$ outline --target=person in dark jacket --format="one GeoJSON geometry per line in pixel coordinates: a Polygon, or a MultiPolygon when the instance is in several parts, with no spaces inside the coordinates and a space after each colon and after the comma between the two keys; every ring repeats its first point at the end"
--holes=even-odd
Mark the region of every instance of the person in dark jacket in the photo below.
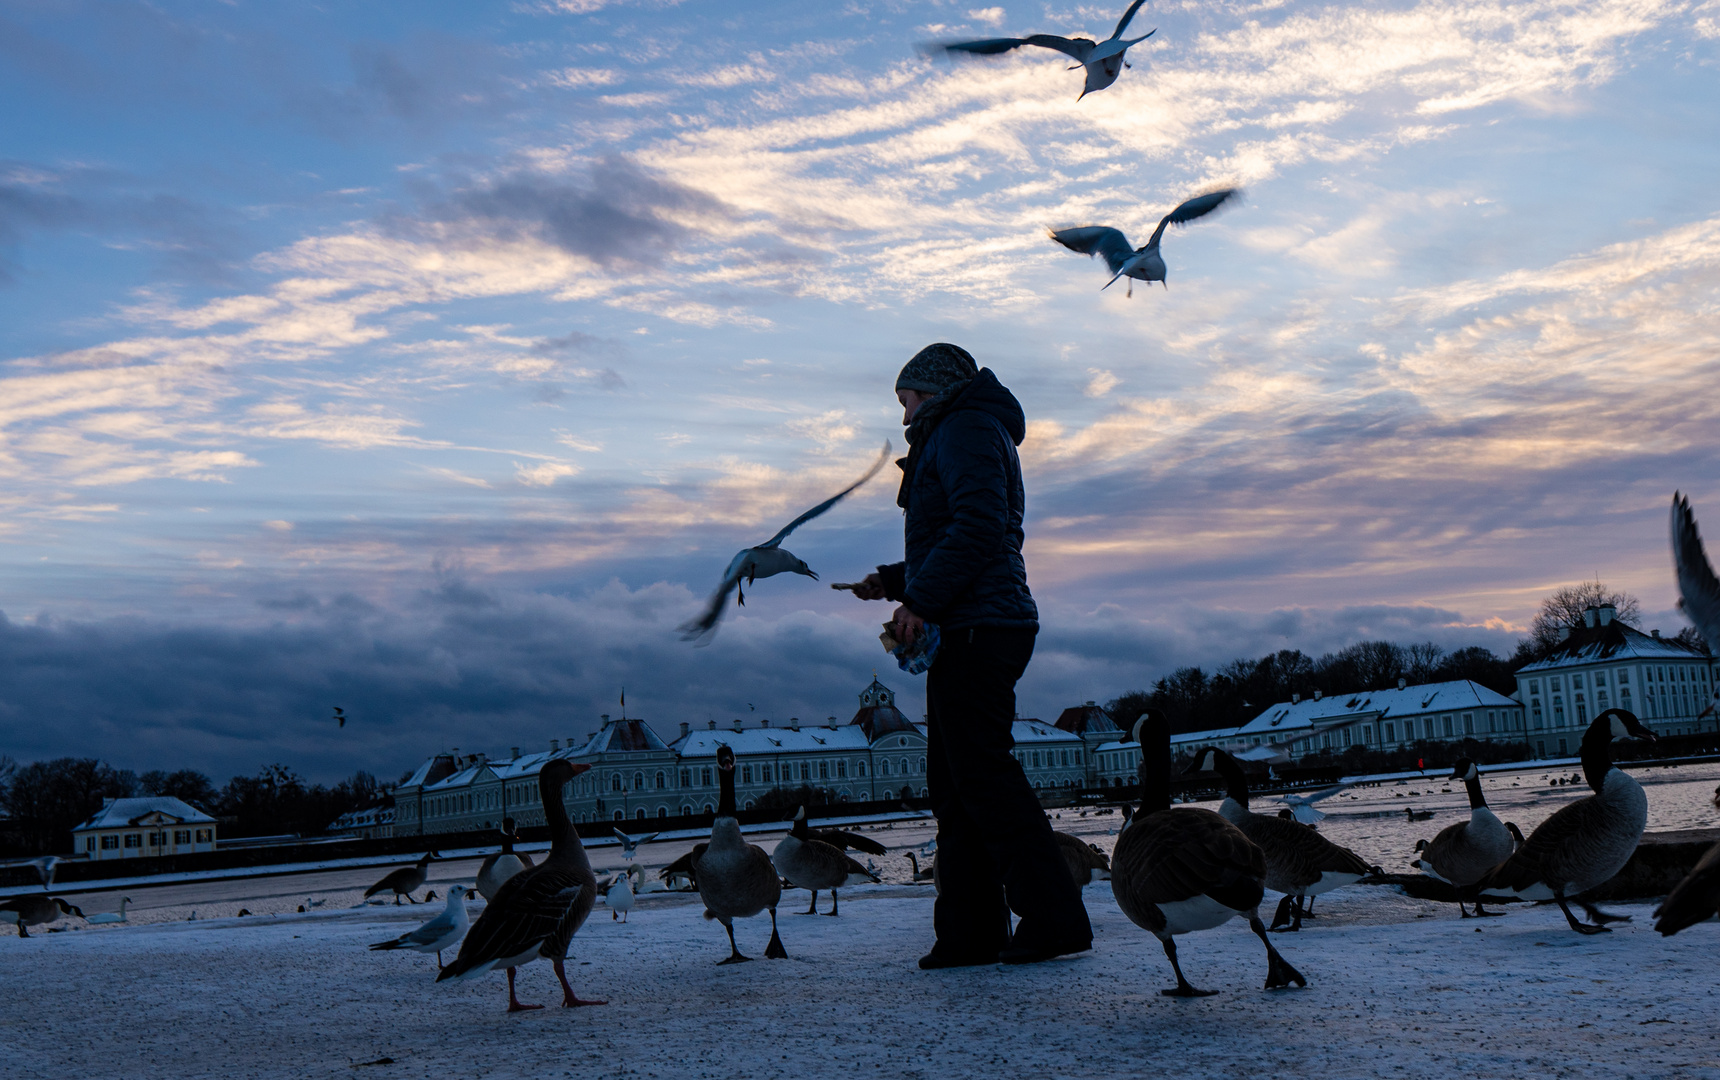
{"type": "Polygon", "coordinates": [[[896,382],[909,444],[898,501],[905,512],[905,561],[879,567],[854,592],[861,598],[899,601],[892,623],[896,639],[911,645],[929,622],[939,628],[939,646],[927,678],[928,786],[938,823],[940,893],[934,908],[935,945],[919,963],[922,968],[1034,962],[1091,948],[1092,929],[1079,892],[1056,845],[1049,823],[1012,749],[1016,684],[1031,658],[1039,617],[1026,580],[1023,546],[1024,487],[1017,447],[1025,436],[1025,414],[1015,397],[961,347],[941,343],[926,347],[903,368],[896,382]],[[1012,936],[1009,911],[1020,917],[1012,936]]]}

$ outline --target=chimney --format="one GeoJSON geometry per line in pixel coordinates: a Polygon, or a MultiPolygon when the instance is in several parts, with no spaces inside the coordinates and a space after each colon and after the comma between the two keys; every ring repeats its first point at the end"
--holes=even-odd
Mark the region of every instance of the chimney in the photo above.
{"type": "Polygon", "coordinates": [[[458,747],[452,747],[451,750],[451,755],[454,759],[458,760],[460,753],[458,747]]]}
{"type": "Polygon", "coordinates": [[[689,735],[690,725],[686,722],[681,722],[680,727],[681,737],[684,738],[689,735]]]}
{"type": "Polygon", "coordinates": [[[1320,689],[1315,689],[1312,696],[1314,701],[1318,702],[1322,699],[1323,693],[1320,689]]]}
{"type": "Polygon", "coordinates": [[[789,726],[791,730],[798,732],[799,730],[799,721],[798,717],[791,717],[789,720],[789,726]]]}
{"type": "Polygon", "coordinates": [[[738,717],[733,720],[733,725],[732,729],[736,732],[740,732],[743,727],[742,721],[738,717]]]}
{"type": "MultiPolygon", "coordinates": [[[[567,749],[571,751],[577,745],[584,745],[584,742],[577,742],[574,737],[569,737],[566,743],[567,749]]],[[[584,741],[589,741],[589,739],[584,741]]]]}
{"type": "Polygon", "coordinates": [[[1653,629],[1651,632],[1651,636],[1655,639],[1659,639],[1661,636],[1660,629],[1653,629]]]}
{"type": "Polygon", "coordinates": [[[834,715],[827,718],[827,727],[833,730],[837,727],[837,719],[834,715]]]}
{"type": "Polygon", "coordinates": [[[1397,686],[1399,690],[1405,689],[1407,684],[1407,680],[1401,676],[1397,681],[1397,686]]]}
{"type": "Polygon", "coordinates": [[[1596,624],[1597,609],[1592,606],[1584,609],[1583,614],[1583,620],[1586,628],[1594,628],[1596,624]]]}
{"type": "Polygon", "coordinates": [[[716,730],[716,722],[713,720],[708,720],[708,730],[712,731],[716,730]]]}
{"type": "Polygon", "coordinates": [[[610,714],[601,714],[600,720],[605,724],[606,724],[610,721],[610,714]]]}
{"type": "Polygon", "coordinates": [[[761,728],[766,729],[770,728],[772,722],[767,718],[761,719],[761,728]]]}
{"type": "Polygon", "coordinates": [[[1085,707],[1091,708],[1096,706],[1096,701],[1089,700],[1084,703],[1085,707]]]}
{"type": "Polygon", "coordinates": [[[516,759],[521,756],[519,747],[511,747],[511,757],[516,759]]]}
{"type": "Polygon", "coordinates": [[[1609,603],[1601,605],[1597,608],[1597,621],[1600,626],[1608,626],[1616,617],[1616,609],[1615,605],[1609,603]]]}
{"type": "Polygon", "coordinates": [[[558,751],[560,747],[558,739],[550,739],[551,752],[558,751]]]}
{"type": "Polygon", "coordinates": [[[1298,693],[1292,693],[1292,705],[1299,704],[1302,696],[1298,693]]]}

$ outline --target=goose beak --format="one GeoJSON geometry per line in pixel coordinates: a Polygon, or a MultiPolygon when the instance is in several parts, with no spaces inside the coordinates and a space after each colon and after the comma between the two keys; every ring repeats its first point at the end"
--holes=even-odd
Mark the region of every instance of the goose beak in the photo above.
{"type": "Polygon", "coordinates": [[[592,765],[589,763],[570,763],[575,777],[591,769],[592,765]]]}

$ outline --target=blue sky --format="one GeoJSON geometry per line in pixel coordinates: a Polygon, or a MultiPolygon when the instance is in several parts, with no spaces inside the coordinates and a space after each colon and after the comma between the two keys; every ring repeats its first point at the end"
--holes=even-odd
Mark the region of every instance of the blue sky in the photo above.
{"type": "MultiPolygon", "coordinates": [[[[590,731],[625,683],[631,709],[668,729],[747,712],[845,718],[881,655],[872,635],[887,613],[802,580],[763,582],[707,649],[675,637],[734,552],[858,475],[886,437],[901,445],[893,372],[927,341],[959,341],[1014,389],[1028,411],[1029,573],[1045,618],[1038,656],[1020,690],[1026,716],[1145,685],[1171,668],[1290,646],[1316,652],[1369,636],[1508,648],[1548,590],[1594,576],[1642,596],[1650,624],[1677,629],[1664,518],[1674,488],[1720,507],[1716,444],[1720,3],[1148,3],[1134,32],[1158,28],[1114,86],[1077,103],[1081,76],[1045,50],[953,65],[918,54],[926,39],[1038,32],[1107,36],[1123,5],[563,3],[504,4],[0,3],[0,612],[0,742],[17,758],[91,752],[135,769],[190,764],[222,776],[279,759],[321,778],[364,766],[390,776],[440,746],[497,750],[590,731]],[[1167,209],[1200,190],[1241,185],[1241,206],[1167,235],[1168,289],[1103,290],[1103,268],[1048,241],[1045,229],[1111,223],[1140,243],[1167,209]],[[337,703],[356,718],[343,732],[324,719],[337,703]]],[[[900,518],[886,479],[795,536],[792,548],[832,581],[900,556],[900,518]]],[[[893,674],[906,706],[917,710],[918,680],[893,674]]]]}

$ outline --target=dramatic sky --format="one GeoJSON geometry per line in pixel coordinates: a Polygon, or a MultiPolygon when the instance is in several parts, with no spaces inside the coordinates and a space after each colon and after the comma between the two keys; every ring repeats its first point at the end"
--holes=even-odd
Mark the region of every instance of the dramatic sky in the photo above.
{"type": "MultiPolygon", "coordinates": [[[[278,760],[322,780],[365,767],[390,778],[439,747],[499,752],[590,732],[619,694],[661,730],[742,716],[846,716],[883,655],[874,636],[888,612],[802,578],[763,581],[705,649],[676,637],[733,554],[860,474],[887,438],[902,447],[893,373],[922,344],[959,341],[1015,391],[1027,411],[1028,567],[1045,626],[1020,698],[1024,716],[1142,686],[1171,669],[1291,646],[1315,653],[1369,636],[1508,649],[1548,590],[1595,577],[1641,596],[1649,625],[1677,629],[1664,518],[1674,488],[1720,530],[1720,92],[1720,2],[1653,0],[1148,4],[1134,32],[1158,28],[1114,86],[1077,102],[1082,76],[1044,49],[952,65],[915,51],[928,38],[1052,32],[1107,37],[1124,4],[523,0],[511,3],[0,0],[0,751],[22,760],[78,752],[137,769],[190,765],[223,777],[278,760]],[[1102,266],[1050,243],[1045,229],[1111,223],[1139,242],[1184,197],[1239,184],[1240,205],[1166,236],[1169,288],[1101,289],[1102,266]]],[[[831,582],[900,556],[900,518],[888,473],[789,544],[831,582]]],[[[921,684],[891,668],[883,675],[917,714],[921,684]]]]}

